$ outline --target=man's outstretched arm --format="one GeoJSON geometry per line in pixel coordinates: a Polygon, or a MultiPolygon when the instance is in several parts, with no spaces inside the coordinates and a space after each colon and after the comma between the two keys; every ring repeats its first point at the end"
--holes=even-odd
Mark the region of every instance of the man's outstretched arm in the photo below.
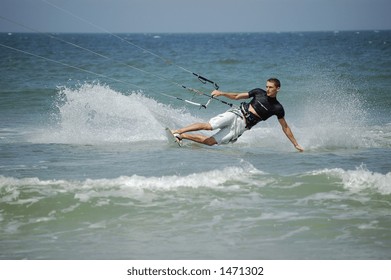
{"type": "Polygon", "coordinates": [[[305,151],[304,150],[297,142],[290,128],[284,118],[280,118],[282,119],[278,119],[283,131],[288,138],[292,143],[297,150],[301,152],[305,151]]]}
{"type": "Polygon", "coordinates": [[[223,92],[218,90],[214,90],[211,94],[213,97],[217,97],[221,96],[234,100],[246,99],[249,98],[249,94],[247,92],[243,93],[233,93],[223,92]]]}

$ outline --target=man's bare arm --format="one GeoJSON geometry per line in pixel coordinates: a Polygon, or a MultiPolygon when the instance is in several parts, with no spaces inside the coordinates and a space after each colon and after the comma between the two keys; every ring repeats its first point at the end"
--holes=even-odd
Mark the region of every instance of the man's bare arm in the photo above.
{"type": "Polygon", "coordinates": [[[297,150],[301,152],[305,151],[304,150],[297,142],[290,128],[284,118],[280,118],[282,119],[278,119],[283,131],[288,138],[292,143],[297,150]]]}
{"type": "Polygon", "coordinates": [[[215,90],[212,92],[212,96],[214,97],[218,97],[221,96],[234,100],[246,99],[250,97],[249,96],[248,92],[240,93],[230,93],[217,90],[215,90]]]}

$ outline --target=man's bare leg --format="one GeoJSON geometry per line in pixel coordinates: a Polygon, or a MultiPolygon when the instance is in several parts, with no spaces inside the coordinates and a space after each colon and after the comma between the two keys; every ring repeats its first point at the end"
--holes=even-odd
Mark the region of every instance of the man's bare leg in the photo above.
{"type": "Polygon", "coordinates": [[[210,124],[208,123],[195,123],[180,129],[172,131],[174,133],[182,134],[185,133],[193,131],[206,130],[212,130],[212,128],[210,124]]]}
{"type": "Polygon", "coordinates": [[[195,123],[180,129],[172,131],[174,133],[178,133],[182,139],[185,139],[193,141],[199,143],[211,146],[217,144],[217,142],[215,138],[206,136],[201,134],[188,134],[187,132],[197,131],[202,130],[213,130],[211,125],[208,123],[195,123]]]}
{"type": "Polygon", "coordinates": [[[217,142],[214,137],[209,137],[204,135],[198,134],[192,134],[184,133],[179,136],[183,139],[185,139],[190,140],[195,142],[211,146],[212,146],[218,143],[217,142]]]}

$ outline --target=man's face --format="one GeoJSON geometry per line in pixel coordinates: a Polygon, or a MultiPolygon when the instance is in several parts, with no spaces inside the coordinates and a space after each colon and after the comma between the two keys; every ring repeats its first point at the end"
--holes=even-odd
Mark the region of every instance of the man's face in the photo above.
{"type": "Polygon", "coordinates": [[[266,88],[267,96],[272,97],[276,97],[277,94],[280,88],[279,87],[277,88],[274,83],[268,81],[266,84],[266,88]]]}

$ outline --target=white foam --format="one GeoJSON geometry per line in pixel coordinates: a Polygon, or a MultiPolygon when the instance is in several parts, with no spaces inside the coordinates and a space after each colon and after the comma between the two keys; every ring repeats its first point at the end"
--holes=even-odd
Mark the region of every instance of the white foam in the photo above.
{"type": "Polygon", "coordinates": [[[286,109],[286,119],[291,126],[294,134],[300,144],[308,150],[316,150],[345,148],[349,149],[379,147],[390,147],[391,143],[390,138],[386,136],[391,132],[391,128],[386,126],[379,127],[371,125],[373,118],[367,103],[362,96],[349,81],[340,81],[337,84],[333,78],[321,77],[316,77],[307,80],[303,86],[306,90],[306,95],[302,102],[296,111],[286,109]]]}
{"type": "Polygon", "coordinates": [[[196,121],[197,119],[179,109],[174,109],[169,106],[159,103],[153,99],[146,97],[142,92],[134,92],[129,95],[125,95],[110,88],[109,86],[97,84],[90,84],[86,83],[75,89],[60,86],[57,98],[54,105],[54,111],[52,115],[51,125],[40,130],[31,140],[32,142],[47,143],[82,144],[89,144],[135,142],[149,140],[165,140],[164,131],[164,126],[175,127],[181,126],[188,122],[196,121]]]}
{"type": "Polygon", "coordinates": [[[340,168],[328,169],[313,172],[314,175],[320,174],[324,174],[341,179],[343,187],[348,190],[355,192],[366,190],[371,190],[377,192],[381,194],[387,195],[391,194],[391,172],[384,174],[370,171],[364,166],[362,165],[355,170],[344,170],[340,168]]]}
{"type": "MultiPolygon", "coordinates": [[[[97,203],[104,205],[109,202],[105,199],[109,197],[124,197],[148,199],[148,195],[144,195],[146,190],[153,191],[168,191],[180,188],[212,188],[231,192],[239,189],[239,186],[251,179],[253,175],[263,174],[264,173],[256,169],[250,164],[243,164],[239,167],[227,167],[221,170],[214,170],[180,176],[180,175],[163,176],[159,177],[155,176],[149,177],[135,175],[129,176],[123,176],[112,179],[89,179],[82,181],[52,180],[40,180],[37,178],[31,178],[19,179],[0,176],[0,190],[3,194],[0,202],[16,204],[23,204],[27,203],[32,204],[39,201],[43,197],[69,192],[74,194],[74,197],[81,202],[85,202],[95,197],[102,199],[97,203]],[[27,190],[30,194],[34,189],[35,196],[28,199],[22,199],[22,193],[27,190]]],[[[73,209],[64,209],[65,212],[73,209]]],[[[76,208],[80,205],[71,206],[76,208]]]]}
{"type": "Polygon", "coordinates": [[[195,173],[183,176],[175,175],[156,177],[155,176],[149,177],[134,175],[129,177],[125,175],[115,179],[103,179],[93,180],[89,179],[81,183],[82,187],[85,188],[113,187],[118,186],[122,189],[138,189],[161,190],[169,190],[182,187],[187,188],[198,188],[202,187],[213,188],[230,188],[228,187],[236,188],[237,186],[236,182],[245,180],[254,173],[261,174],[262,172],[257,170],[249,164],[248,167],[228,167],[221,170],[213,170],[199,173],[195,173]]]}

